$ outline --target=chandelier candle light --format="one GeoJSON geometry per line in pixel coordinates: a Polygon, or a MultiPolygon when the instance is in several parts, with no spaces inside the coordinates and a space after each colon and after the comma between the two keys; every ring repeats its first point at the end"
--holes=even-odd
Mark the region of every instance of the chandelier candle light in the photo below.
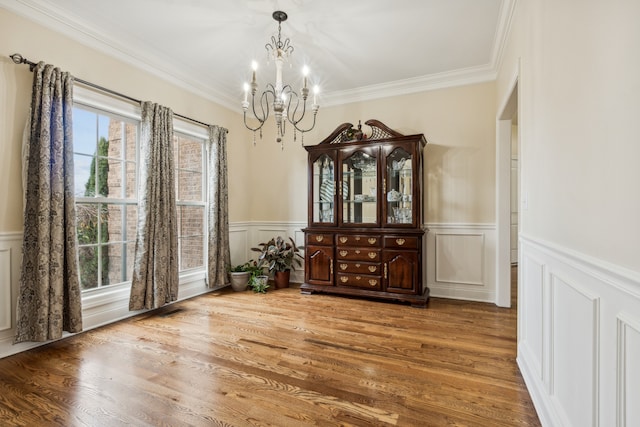
{"type": "Polygon", "coordinates": [[[281,148],[284,149],[283,138],[285,134],[285,127],[287,120],[294,128],[294,142],[296,138],[296,131],[301,132],[303,141],[304,133],[310,131],[314,127],[319,106],[317,102],[318,86],[314,87],[313,103],[311,107],[313,115],[313,121],[310,127],[305,130],[299,123],[305,118],[307,99],[309,94],[308,81],[309,70],[307,66],[303,66],[303,80],[300,97],[289,84],[283,85],[282,76],[283,65],[294,50],[288,38],[281,40],[281,23],[287,19],[287,13],[280,11],[276,11],[271,15],[278,23],[278,30],[277,41],[275,36],[271,36],[271,42],[265,45],[268,58],[275,62],[276,70],[276,84],[268,83],[265,90],[259,96],[257,101],[261,115],[256,110],[256,98],[257,86],[256,74],[258,65],[256,61],[251,62],[253,70],[251,84],[244,83],[244,99],[242,106],[244,113],[244,123],[247,128],[254,132],[254,145],[256,144],[255,132],[259,130],[262,139],[262,128],[269,116],[270,112],[269,104],[272,103],[277,129],[276,142],[281,144],[281,148]],[[250,106],[254,117],[260,124],[256,127],[251,127],[247,122],[247,111],[250,106]],[[251,90],[251,103],[248,99],[249,90],[251,90]]]}

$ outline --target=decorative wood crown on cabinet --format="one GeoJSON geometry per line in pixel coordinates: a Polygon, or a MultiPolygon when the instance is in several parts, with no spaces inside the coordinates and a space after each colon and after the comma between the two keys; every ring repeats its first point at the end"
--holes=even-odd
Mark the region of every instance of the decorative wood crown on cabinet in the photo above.
{"type": "Polygon", "coordinates": [[[307,294],[322,292],[403,301],[419,307],[426,307],[429,291],[426,285],[426,269],[424,265],[426,240],[423,225],[423,151],[427,141],[422,134],[404,136],[375,119],[364,123],[372,129],[369,135],[364,133],[360,124],[355,129],[351,123],[344,123],[317,145],[305,147],[308,152],[308,227],[303,230],[305,234],[305,282],[301,286],[301,292],[307,294]]]}

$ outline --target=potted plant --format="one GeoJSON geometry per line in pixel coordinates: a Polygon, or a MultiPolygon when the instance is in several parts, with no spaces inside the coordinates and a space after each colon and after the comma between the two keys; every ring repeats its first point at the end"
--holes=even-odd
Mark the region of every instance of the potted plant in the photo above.
{"type": "Polygon", "coordinates": [[[293,239],[289,237],[289,241],[285,241],[282,237],[278,236],[265,243],[259,243],[259,247],[251,248],[253,251],[260,252],[257,262],[258,268],[267,267],[270,273],[273,273],[274,282],[276,289],[284,288],[289,286],[290,276],[291,270],[295,270],[295,266],[301,267],[303,258],[300,252],[300,248],[296,246],[293,239]]]}
{"type": "Polygon", "coordinates": [[[244,291],[248,286],[255,290],[256,278],[263,274],[263,269],[257,266],[257,262],[253,260],[249,260],[243,264],[240,264],[229,268],[232,289],[235,291],[244,291]]]}
{"type": "Polygon", "coordinates": [[[247,288],[250,278],[250,273],[249,269],[248,262],[246,263],[237,265],[229,268],[230,279],[231,281],[231,286],[234,291],[243,291],[247,288]]]}

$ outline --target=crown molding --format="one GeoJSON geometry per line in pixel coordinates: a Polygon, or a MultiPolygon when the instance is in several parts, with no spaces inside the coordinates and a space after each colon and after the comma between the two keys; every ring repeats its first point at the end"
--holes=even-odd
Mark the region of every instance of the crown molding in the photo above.
{"type": "MultiPolygon", "coordinates": [[[[78,17],[55,10],[40,0],[0,0],[0,6],[25,18],[61,34],[84,45],[169,82],[174,85],[232,110],[237,108],[238,101],[211,87],[204,85],[191,75],[183,71],[184,66],[178,67],[162,58],[150,52],[136,52],[125,43],[120,42],[110,35],[97,30],[82,22],[78,17]]],[[[35,62],[42,58],[27,58],[35,62]]]]}
{"type": "Polygon", "coordinates": [[[483,66],[457,70],[401,80],[380,84],[361,87],[344,91],[337,91],[322,95],[322,106],[332,106],[395,96],[406,95],[445,88],[492,81],[496,80],[497,72],[491,65],[483,66]]]}
{"type": "MultiPolygon", "coordinates": [[[[116,39],[111,35],[95,30],[75,16],[57,11],[40,0],[0,0],[0,6],[68,37],[78,42],[130,65],[143,70],[181,88],[229,109],[233,111],[240,111],[238,99],[210,86],[201,83],[198,77],[185,71],[184,63],[179,67],[154,52],[136,52],[127,44],[116,39]]],[[[322,106],[333,106],[376,99],[410,94],[446,88],[486,82],[495,80],[501,63],[505,45],[510,31],[512,18],[517,0],[502,0],[490,63],[481,66],[462,69],[340,91],[329,92],[322,95],[322,106]]],[[[28,58],[37,62],[40,58],[28,58]]]]}

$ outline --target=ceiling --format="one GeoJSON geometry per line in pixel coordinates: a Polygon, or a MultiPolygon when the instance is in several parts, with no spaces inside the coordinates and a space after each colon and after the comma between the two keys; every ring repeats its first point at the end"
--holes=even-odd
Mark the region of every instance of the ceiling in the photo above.
{"type": "MultiPolygon", "coordinates": [[[[0,0],[0,6],[13,11],[124,61],[136,65],[223,105],[240,110],[243,83],[251,78],[251,59],[259,61],[258,80],[260,87],[275,80],[274,63],[267,65],[265,45],[277,32],[277,23],[271,16],[273,11],[282,10],[288,14],[288,20],[282,23],[282,38],[289,38],[295,49],[284,72],[284,80],[297,88],[301,83],[300,69],[305,63],[310,69],[309,83],[321,86],[320,104],[329,105],[422,91],[442,87],[494,80],[515,0],[174,0],[0,0]]],[[[27,58],[36,62],[47,58],[27,58]]]]}

